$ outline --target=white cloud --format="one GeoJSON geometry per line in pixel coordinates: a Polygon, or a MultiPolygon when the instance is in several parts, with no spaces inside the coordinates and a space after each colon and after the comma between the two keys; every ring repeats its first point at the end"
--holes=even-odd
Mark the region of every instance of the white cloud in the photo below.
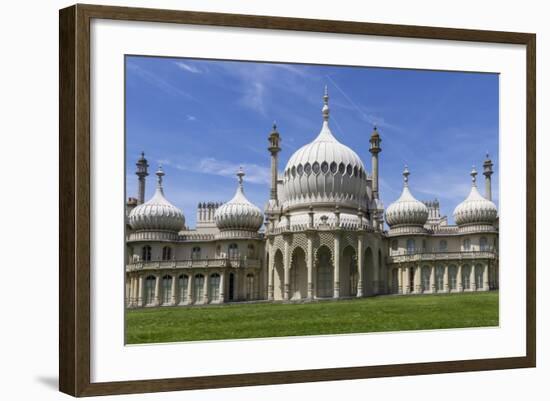
{"type": "Polygon", "coordinates": [[[190,94],[186,92],[162,78],[151,72],[133,63],[129,62],[127,64],[128,71],[133,73],[144,80],[150,84],[171,95],[175,95],[182,96],[188,99],[192,99],[193,98],[190,94]]]}
{"type": "Polygon", "coordinates": [[[186,117],[188,122],[189,121],[195,121],[198,119],[194,116],[192,115],[188,115],[186,117]]]}
{"type": "Polygon", "coordinates": [[[175,62],[175,65],[181,69],[187,72],[198,74],[203,73],[203,71],[195,66],[194,66],[190,64],[179,61],[175,62]]]}

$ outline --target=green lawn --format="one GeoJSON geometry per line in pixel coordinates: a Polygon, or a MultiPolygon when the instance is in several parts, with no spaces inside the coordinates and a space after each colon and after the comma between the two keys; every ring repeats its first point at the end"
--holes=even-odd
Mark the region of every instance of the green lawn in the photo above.
{"type": "Polygon", "coordinates": [[[127,344],[248,338],[389,331],[494,326],[499,325],[498,292],[488,292],[441,295],[409,296],[384,296],[351,300],[315,302],[299,304],[267,303],[216,305],[201,307],[176,307],[152,308],[128,310],[126,316],[127,344]]]}

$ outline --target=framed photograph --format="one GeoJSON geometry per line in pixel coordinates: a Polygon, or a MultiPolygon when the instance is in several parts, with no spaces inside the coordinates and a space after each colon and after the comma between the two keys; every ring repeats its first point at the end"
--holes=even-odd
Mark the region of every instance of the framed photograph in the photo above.
{"type": "Polygon", "coordinates": [[[75,5],[60,11],[60,391],[75,396],[88,396],[534,367],[536,362],[535,293],[535,190],[535,34],[86,5],[75,5]]]}

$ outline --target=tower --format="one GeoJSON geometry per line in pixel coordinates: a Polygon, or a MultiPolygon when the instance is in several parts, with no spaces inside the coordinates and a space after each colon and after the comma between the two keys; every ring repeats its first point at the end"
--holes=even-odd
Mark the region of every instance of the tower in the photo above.
{"type": "Polygon", "coordinates": [[[486,159],[483,164],[484,171],[483,174],[485,177],[485,198],[491,201],[493,201],[492,200],[491,177],[493,173],[492,166],[493,168],[493,163],[489,157],[489,153],[486,154],[486,159]]]}
{"type": "Polygon", "coordinates": [[[268,149],[271,155],[271,178],[270,201],[270,206],[277,206],[278,200],[277,190],[278,176],[278,154],[281,150],[280,145],[280,141],[281,141],[279,133],[277,130],[276,122],[275,124],[274,122],[272,130],[268,138],[269,142],[269,146],[268,149]]]}
{"type": "Polygon", "coordinates": [[[369,150],[372,155],[371,161],[372,167],[372,173],[373,181],[372,185],[373,199],[379,199],[379,184],[378,161],[378,155],[382,150],[380,146],[381,139],[376,126],[374,126],[374,129],[371,135],[370,140],[370,148],[369,150]]]}
{"type": "Polygon", "coordinates": [[[147,161],[144,156],[144,152],[141,152],[141,158],[137,161],[136,166],[136,174],[138,177],[138,204],[143,204],[145,195],[145,182],[148,175],[148,170],[147,170],[149,166],[147,161]]]}

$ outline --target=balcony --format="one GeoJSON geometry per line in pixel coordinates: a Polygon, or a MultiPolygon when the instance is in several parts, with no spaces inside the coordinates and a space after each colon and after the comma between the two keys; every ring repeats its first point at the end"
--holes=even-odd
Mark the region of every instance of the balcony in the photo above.
{"type": "Polygon", "coordinates": [[[390,252],[390,255],[386,259],[387,264],[412,262],[431,261],[460,260],[489,259],[496,259],[498,256],[498,252],[491,248],[492,249],[473,251],[433,251],[419,250],[404,252],[390,252]]]}
{"type": "Polygon", "coordinates": [[[245,258],[218,258],[196,259],[173,260],[163,261],[134,261],[128,264],[125,271],[134,271],[168,269],[205,268],[223,268],[227,267],[236,268],[259,268],[261,265],[259,259],[256,259],[244,257],[245,258]]]}

